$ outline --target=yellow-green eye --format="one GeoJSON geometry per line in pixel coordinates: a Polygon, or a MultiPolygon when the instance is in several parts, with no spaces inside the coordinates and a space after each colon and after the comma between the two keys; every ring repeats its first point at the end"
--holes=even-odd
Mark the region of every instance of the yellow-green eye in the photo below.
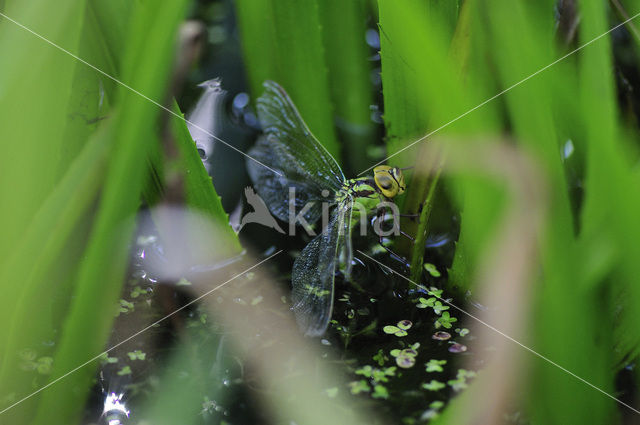
{"type": "Polygon", "coordinates": [[[392,167],[385,165],[374,167],[374,180],[377,186],[385,197],[392,198],[404,192],[405,188],[405,183],[402,171],[397,167],[392,167]]]}

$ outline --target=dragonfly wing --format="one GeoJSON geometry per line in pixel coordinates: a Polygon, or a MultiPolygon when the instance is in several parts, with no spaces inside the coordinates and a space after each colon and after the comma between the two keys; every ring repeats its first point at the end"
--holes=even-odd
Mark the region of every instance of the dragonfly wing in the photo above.
{"type": "Polygon", "coordinates": [[[350,217],[352,205],[350,200],[339,204],[326,229],[312,240],[303,250],[294,263],[292,274],[292,295],[293,307],[299,326],[307,336],[321,336],[325,332],[331,317],[334,295],[334,283],[336,268],[339,264],[341,255],[345,252],[345,247],[348,246],[348,256],[352,255],[350,248],[350,232],[350,224],[346,223],[350,217]]]}
{"type": "Polygon", "coordinates": [[[313,180],[309,177],[291,172],[290,168],[282,165],[287,162],[296,161],[272,134],[258,139],[256,145],[249,151],[248,155],[273,169],[282,175],[279,175],[250,159],[247,159],[247,167],[249,175],[257,192],[265,202],[271,212],[279,219],[285,221],[289,221],[289,204],[292,199],[295,214],[297,215],[306,205],[311,205],[303,215],[304,219],[310,224],[316,221],[321,215],[321,201],[332,202],[332,197],[323,197],[322,191],[326,189],[330,195],[334,195],[336,191],[335,187],[326,188],[313,180]]]}
{"type": "MultiPolygon", "coordinates": [[[[311,200],[326,201],[328,196],[333,196],[343,185],[345,178],[338,164],[328,151],[321,145],[306,125],[286,92],[276,82],[266,81],[264,85],[265,91],[257,100],[258,115],[266,137],[261,138],[253,149],[248,152],[249,155],[282,175],[274,173],[257,162],[247,159],[247,167],[258,192],[276,215],[284,213],[285,221],[288,217],[289,187],[296,188],[295,197],[303,204],[311,200]]],[[[306,218],[318,218],[320,209],[318,205],[306,218]]]]}
{"type": "Polygon", "coordinates": [[[288,153],[287,157],[296,159],[286,162],[284,171],[291,171],[295,175],[300,174],[317,181],[322,181],[325,188],[339,189],[345,179],[341,169],[333,157],[315,137],[301,117],[295,106],[282,87],[272,81],[266,81],[264,85],[265,91],[257,101],[258,116],[265,134],[272,135],[274,140],[281,144],[283,149],[288,153]]]}

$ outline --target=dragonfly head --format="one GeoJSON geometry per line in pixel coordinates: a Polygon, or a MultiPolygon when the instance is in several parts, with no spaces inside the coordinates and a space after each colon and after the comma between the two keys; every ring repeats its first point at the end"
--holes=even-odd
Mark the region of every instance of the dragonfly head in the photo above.
{"type": "Polygon", "coordinates": [[[404,192],[406,188],[405,183],[404,176],[401,169],[397,167],[392,167],[385,165],[381,165],[374,168],[374,180],[376,185],[385,197],[392,198],[404,192]]]}

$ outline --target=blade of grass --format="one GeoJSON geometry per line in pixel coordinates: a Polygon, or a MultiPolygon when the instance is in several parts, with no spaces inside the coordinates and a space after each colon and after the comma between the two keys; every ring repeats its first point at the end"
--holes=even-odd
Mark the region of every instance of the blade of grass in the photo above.
{"type": "MultiPolygon", "coordinates": [[[[602,248],[599,243],[603,234],[610,238],[618,256],[613,273],[615,295],[610,310],[615,310],[619,305],[623,306],[615,332],[617,348],[616,363],[620,363],[624,358],[633,359],[640,353],[640,327],[637,322],[637,316],[640,312],[640,290],[636,284],[640,268],[636,260],[640,254],[640,247],[637,242],[640,235],[637,219],[640,209],[639,193],[632,171],[633,165],[627,158],[638,156],[620,142],[624,137],[617,124],[617,101],[612,68],[612,54],[608,43],[602,41],[583,53],[580,65],[582,110],[587,144],[585,185],[587,189],[581,218],[583,230],[581,240],[593,253],[602,248]],[[587,119],[598,116],[598,120],[587,119]]],[[[580,30],[581,38],[591,38],[606,31],[608,24],[601,4],[591,1],[585,1],[582,6],[583,20],[580,30]]]]}
{"type": "Polygon", "coordinates": [[[264,81],[268,79],[275,79],[278,83],[278,63],[274,26],[273,8],[270,1],[260,0],[248,0],[234,3],[236,11],[243,55],[246,66],[247,78],[251,93],[256,97],[262,94],[264,81]]]}
{"type": "MultiPolygon", "coordinates": [[[[379,0],[383,92],[384,96],[384,118],[387,131],[387,145],[389,153],[402,152],[389,161],[402,166],[413,164],[428,163],[430,159],[421,157],[417,146],[400,151],[410,142],[444,125],[480,102],[474,83],[463,89],[460,83],[460,58],[453,58],[449,53],[449,46],[454,29],[443,11],[436,13],[425,5],[400,5],[384,0],[379,0]],[[419,71],[429,69],[428,73],[419,71]]],[[[414,173],[419,177],[410,179],[405,199],[399,199],[403,211],[409,215],[421,211],[423,221],[404,220],[401,225],[404,231],[423,240],[426,236],[430,211],[421,210],[424,201],[435,188],[438,180],[422,178],[421,173],[414,173]]],[[[472,130],[491,128],[495,120],[491,107],[479,110],[452,124],[437,134],[466,134],[472,130]]],[[[422,271],[422,254],[424,246],[412,245],[407,241],[401,241],[397,248],[400,253],[412,257],[411,274],[417,281],[422,271]]],[[[430,140],[422,140],[420,144],[428,144],[430,140]]],[[[464,30],[460,28],[459,33],[464,34],[464,30]]],[[[445,12],[452,13],[446,7],[445,12]]]]}
{"type": "MultiPolygon", "coordinates": [[[[453,118],[448,115],[467,103],[463,97],[454,74],[451,74],[451,63],[448,59],[448,48],[455,26],[457,15],[457,8],[452,8],[446,2],[414,4],[400,6],[396,3],[385,0],[380,0],[378,4],[380,19],[380,28],[382,71],[382,80],[384,99],[384,118],[387,135],[387,146],[389,154],[397,153],[408,142],[426,134],[428,129],[453,118]],[[420,31],[414,34],[406,31],[405,24],[420,31]],[[448,93],[449,98],[439,99],[434,94],[448,93]],[[410,14],[411,18],[408,21],[404,19],[410,14]],[[418,92],[428,99],[420,98],[418,92]],[[420,71],[429,69],[428,74],[420,71]]],[[[404,164],[412,164],[412,155],[409,150],[392,160],[404,164]]]]}
{"type": "MultiPolygon", "coordinates": [[[[64,160],[59,165],[59,174],[63,174],[71,161],[87,141],[90,134],[94,132],[103,119],[108,118],[109,104],[113,99],[115,82],[105,78],[87,66],[76,66],[70,94],[69,113],[68,122],[64,132],[62,148],[64,160]]],[[[89,2],[85,11],[85,19],[77,55],[110,75],[116,75],[117,71],[113,58],[107,47],[104,36],[100,29],[95,13],[95,2],[89,2]]]]}
{"type": "MultiPolygon", "coordinates": [[[[434,207],[436,188],[440,178],[440,168],[437,173],[431,176],[427,179],[428,183],[428,191],[422,205],[422,209],[418,221],[418,225],[411,251],[410,268],[410,277],[412,281],[417,282],[421,280],[422,274],[422,270],[424,263],[424,253],[428,230],[428,224],[431,213],[434,207]]],[[[424,169],[434,168],[434,166],[424,166],[424,169]]],[[[436,163],[435,167],[439,167],[436,163]]]]}
{"type": "Polygon", "coordinates": [[[121,53],[125,50],[128,39],[128,30],[130,23],[133,9],[135,4],[126,0],[115,0],[107,2],[88,2],[87,6],[90,22],[94,27],[94,33],[101,35],[95,39],[95,46],[101,48],[101,54],[96,56],[96,60],[104,61],[105,68],[99,67],[104,70],[111,69],[119,71],[123,57],[121,53]]]}
{"type": "MultiPolygon", "coordinates": [[[[596,293],[587,290],[581,277],[582,252],[575,242],[573,232],[574,225],[568,195],[569,191],[560,155],[560,143],[552,116],[554,91],[562,88],[562,74],[551,71],[539,75],[505,94],[507,113],[518,142],[532,151],[544,163],[552,189],[548,232],[541,236],[542,277],[534,308],[537,342],[534,348],[549,358],[606,391],[611,392],[611,377],[607,369],[609,360],[606,345],[608,322],[605,318],[594,319],[601,303],[596,293]],[[603,341],[600,346],[593,343],[597,339],[603,341]]],[[[553,21],[547,12],[552,6],[552,2],[499,1],[486,6],[487,29],[492,39],[492,54],[500,84],[506,87],[553,61],[556,57],[552,35],[553,21]]],[[[612,402],[582,383],[565,377],[556,367],[538,362],[535,366],[535,391],[527,403],[532,415],[539,423],[558,423],[605,422],[612,413],[612,402]]]]}
{"type": "MultiPolygon", "coordinates": [[[[217,194],[211,180],[197,151],[196,145],[192,138],[185,121],[171,117],[171,124],[174,140],[179,151],[179,157],[178,164],[169,168],[177,168],[176,172],[181,174],[184,179],[184,192],[186,205],[204,213],[217,222],[221,227],[227,231],[227,236],[230,245],[226,247],[232,255],[236,255],[242,251],[242,247],[236,234],[230,226],[228,216],[222,206],[221,198],[217,194]]],[[[148,181],[144,188],[143,196],[148,206],[153,206],[160,202],[165,196],[164,158],[159,148],[159,142],[156,140],[156,145],[151,149],[147,165],[149,170],[148,181]]],[[[174,100],[173,110],[176,114],[183,115],[177,104],[174,100]]]]}
{"type": "Polygon", "coordinates": [[[329,83],[327,72],[317,0],[302,2],[294,0],[257,0],[236,2],[239,25],[241,31],[244,57],[251,70],[249,76],[253,96],[257,98],[262,92],[262,84],[264,80],[269,79],[276,81],[286,90],[311,130],[318,139],[336,159],[340,159],[340,148],[335,133],[329,83]]]}
{"type": "MultiPolygon", "coordinates": [[[[2,126],[2,138],[7,144],[1,167],[0,198],[13,208],[3,210],[4,222],[13,224],[4,229],[0,251],[0,257],[4,257],[19,238],[42,201],[58,180],[58,165],[65,162],[63,146],[63,134],[66,123],[72,80],[77,63],[66,61],[63,54],[5,18],[0,18],[0,50],[6,59],[0,69],[0,80],[3,88],[0,92],[0,115],[5,123],[12,123],[2,126]],[[21,180],[24,190],[15,190],[15,176],[23,176],[21,180]]],[[[8,1],[4,9],[7,16],[47,37],[51,37],[71,51],[77,51],[84,12],[84,2],[66,0],[55,3],[43,1],[30,2],[8,1]]]]}
{"type": "MultiPolygon", "coordinates": [[[[21,284],[34,267],[29,261],[43,253],[37,244],[22,245],[24,258],[12,258],[29,229],[35,215],[60,179],[60,165],[71,161],[64,149],[64,134],[70,108],[73,77],[77,64],[66,60],[64,55],[5,17],[0,17],[0,49],[4,58],[0,73],[0,114],[3,124],[0,129],[4,151],[0,159],[0,198],[5,206],[0,214],[1,235],[0,244],[0,258],[3,264],[2,273],[0,319],[4,323],[12,323],[17,316],[33,317],[35,308],[51,305],[46,295],[49,291],[37,292],[30,306],[19,307],[16,302],[24,293],[25,289],[21,284]]],[[[84,12],[84,3],[64,0],[56,4],[44,1],[23,2],[7,1],[2,12],[10,18],[46,36],[56,39],[68,49],[77,53],[84,12]]],[[[11,329],[7,326],[0,327],[0,354],[3,364],[0,372],[9,379],[0,379],[0,396],[3,406],[30,389],[31,382],[21,379],[13,380],[6,375],[8,365],[17,366],[20,350],[33,347],[39,336],[50,335],[51,325],[48,321],[42,322],[31,320],[16,340],[9,341],[11,329]]],[[[15,417],[29,418],[29,409],[18,411],[15,417]]],[[[39,289],[51,282],[39,281],[39,289]]],[[[45,227],[43,237],[51,230],[45,227]]],[[[71,224],[63,220],[63,225],[71,224]]],[[[18,372],[17,367],[10,372],[18,372]]]]}
{"type": "Polygon", "coordinates": [[[320,18],[331,93],[331,99],[334,106],[336,126],[344,147],[345,162],[351,169],[359,171],[370,165],[365,154],[367,144],[371,143],[374,136],[375,129],[370,116],[370,107],[373,103],[373,93],[370,81],[372,68],[371,63],[368,59],[369,54],[365,39],[366,23],[365,4],[364,0],[357,0],[346,2],[338,0],[319,1],[320,18]]]}
{"type": "MultiPolygon", "coordinates": [[[[149,147],[160,111],[156,106],[122,87],[118,94],[119,110],[114,119],[114,153],[110,161],[100,205],[84,261],[78,272],[76,293],[65,322],[55,358],[51,378],[52,382],[101,352],[108,335],[108,331],[113,319],[113,308],[119,296],[128,253],[126,248],[132,229],[132,219],[137,209],[145,173],[144,159],[149,147]]],[[[186,9],[186,1],[166,1],[159,4],[140,4],[135,11],[123,63],[122,78],[131,86],[158,102],[163,102],[174,51],[176,29],[186,9]]],[[[74,423],[81,412],[96,364],[79,369],[57,385],[65,385],[69,390],[64,391],[44,390],[36,417],[36,423],[49,423],[52,410],[56,412],[57,420],[63,423],[74,423]]]]}
{"type": "MultiPolygon", "coordinates": [[[[610,1],[614,8],[621,21],[624,20],[629,20],[631,16],[637,14],[640,8],[635,4],[630,7],[626,5],[625,6],[621,0],[610,0],[610,1]]],[[[631,21],[626,24],[626,26],[629,32],[633,37],[635,41],[636,46],[640,46],[640,30],[637,23],[633,21],[631,21]]]]}
{"type": "MultiPolygon", "coordinates": [[[[235,255],[242,251],[242,247],[237,236],[230,226],[228,216],[222,206],[221,199],[217,194],[210,178],[197,151],[196,145],[192,138],[184,121],[173,119],[173,132],[175,136],[175,141],[180,152],[180,170],[185,173],[185,192],[187,205],[204,213],[213,219],[226,234],[226,249],[231,255],[235,255]]],[[[177,104],[174,104],[174,111],[180,114],[177,104]]]]}
{"type": "MultiPolygon", "coordinates": [[[[83,244],[85,240],[76,233],[83,227],[82,223],[96,200],[104,175],[110,145],[108,131],[101,131],[93,137],[70,166],[66,174],[35,216],[19,245],[14,248],[14,252],[3,264],[0,281],[5,282],[21,281],[20,292],[13,298],[5,300],[15,307],[11,309],[3,302],[2,319],[8,334],[2,346],[3,352],[0,370],[0,382],[11,383],[3,385],[3,393],[12,392],[17,397],[24,396],[31,387],[31,382],[19,366],[21,359],[17,354],[26,348],[41,346],[41,342],[55,339],[54,329],[61,324],[54,321],[40,319],[45,316],[33,312],[51,312],[51,300],[69,297],[69,285],[64,283],[73,279],[74,262],[72,253],[69,267],[62,266],[64,254],[75,244],[83,244]]],[[[33,411],[33,407],[25,403],[17,414],[33,411]]],[[[0,409],[7,407],[4,403],[0,409]]]]}

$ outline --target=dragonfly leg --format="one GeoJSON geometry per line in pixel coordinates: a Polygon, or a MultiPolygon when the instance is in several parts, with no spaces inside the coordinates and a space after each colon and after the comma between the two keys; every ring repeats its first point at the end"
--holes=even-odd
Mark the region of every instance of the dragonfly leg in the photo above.
{"type": "Polygon", "coordinates": [[[381,235],[379,238],[379,243],[388,253],[391,257],[405,265],[409,264],[408,263],[407,259],[396,253],[384,244],[383,238],[381,235]]]}
{"type": "Polygon", "coordinates": [[[399,217],[410,218],[414,219],[419,217],[421,215],[419,214],[398,214],[399,217]]]}
{"type": "MultiPolygon", "coordinates": [[[[398,229],[399,233],[404,236],[408,238],[411,242],[415,242],[415,238],[400,229],[398,229]]],[[[397,214],[397,216],[402,217],[410,217],[412,218],[419,217],[419,214],[397,214]]],[[[378,215],[378,219],[381,219],[387,214],[385,210],[384,212],[379,212],[378,215]]],[[[391,211],[392,216],[393,215],[393,211],[391,211]]]]}
{"type": "Polygon", "coordinates": [[[415,243],[415,238],[412,236],[408,234],[400,229],[400,234],[404,236],[409,239],[412,243],[415,243]]]}
{"type": "MultiPolygon", "coordinates": [[[[379,235],[379,245],[383,247],[388,253],[391,257],[400,262],[406,266],[409,264],[406,258],[396,253],[384,244],[384,239],[382,235],[379,235]]],[[[384,210],[379,210],[376,216],[375,220],[383,220],[387,213],[386,209],[382,209],[384,210]]],[[[413,242],[416,240],[413,237],[399,229],[400,234],[401,234],[408,238],[413,242]]],[[[392,216],[394,211],[391,211],[392,216]]]]}

